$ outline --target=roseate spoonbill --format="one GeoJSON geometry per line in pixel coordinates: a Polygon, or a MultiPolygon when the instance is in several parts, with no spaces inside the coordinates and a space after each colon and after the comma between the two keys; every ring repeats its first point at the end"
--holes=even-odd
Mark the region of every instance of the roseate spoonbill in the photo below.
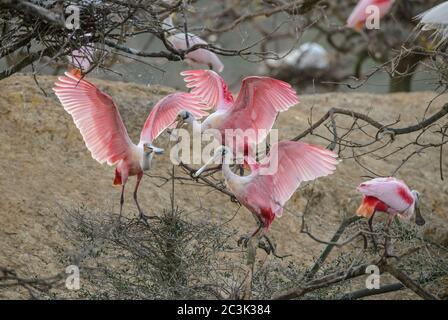
{"type": "Polygon", "coordinates": [[[275,217],[281,217],[285,204],[303,181],[310,181],[333,173],[338,163],[337,154],[322,147],[302,142],[292,141],[282,141],[277,144],[273,144],[266,159],[261,163],[250,164],[251,173],[247,176],[240,176],[232,172],[229,165],[231,158],[231,150],[225,146],[221,146],[216,149],[213,157],[195,173],[196,178],[203,172],[205,168],[224,154],[224,160],[222,166],[222,171],[227,185],[238,201],[252,213],[258,223],[258,227],[250,237],[260,236],[269,228],[275,217]],[[270,171],[261,171],[272,166],[270,171]]]}
{"type": "Polygon", "coordinates": [[[356,189],[363,194],[363,199],[361,204],[357,211],[357,214],[368,218],[372,217],[376,211],[384,212],[389,214],[390,219],[392,219],[397,215],[401,217],[409,219],[415,212],[416,216],[416,223],[420,225],[424,223],[424,221],[420,215],[419,204],[420,193],[415,190],[410,190],[408,186],[402,181],[393,177],[389,177],[385,178],[377,178],[361,183],[356,189]]]}
{"type": "Polygon", "coordinates": [[[161,133],[175,121],[177,113],[181,110],[188,110],[194,117],[201,117],[208,114],[202,110],[205,106],[192,93],[178,92],[168,95],[160,100],[152,109],[141,132],[139,145],[135,145],[130,139],[117,107],[111,97],[98,89],[95,85],[83,79],[77,73],[65,73],[65,75],[58,78],[53,89],[64,108],[72,117],[83,138],[85,143],[93,158],[102,164],[106,161],[108,165],[116,165],[113,185],[121,185],[120,216],[122,212],[125,186],[129,176],[138,176],[133,194],[135,202],[141,218],[147,219],[140,207],[137,197],[138,188],[144,172],[150,169],[153,155],[162,153],[163,149],[155,147],[152,143],[161,133]]]}
{"type": "Polygon", "coordinates": [[[253,136],[248,135],[244,141],[239,141],[245,145],[234,145],[233,151],[244,151],[245,155],[249,154],[255,142],[261,142],[265,139],[272,127],[279,112],[285,111],[299,102],[296,92],[288,83],[268,77],[252,76],[243,79],[239,94],[235,101],[223,78],[212,70],[188,70],[181,73],[184,77],[188,88],[191,88],[191,93],[199,97],[211,107],[216,107],[216,111],[209,115],[200,125],[187,110],[181,111],[178,116],[178,126],[187,123],[197,128],[199,127],[202,132],[208,129],[216,129],[221,135],[220,140],[224,145],[228,144],[225,140],[227,129],[234,130],[240,129],[231,138],[235,139],[238,132],[247,132],[251,130],[255,132],[253,136]]]}
{"type": "Polygon", "coordinates": [[[437,47],[441,44],[448,39],[448,1],[447,1],[440,4],[417,16],[417,19],[420,19],[420,23],[422,30],[434,30],[435,39],[440,38],[440,42],[435,46],[437,47]]]}
{"type": "MultiPolygon", "coordinates": [[[[203,48],[199,48],[186,54],[185,57],[185,62],[189,65],[193,67],[195,63],[208,66],[209,68],[218,72],[222,72],[224,68],[224,65],[215,53],[203,48]]],[[[187,43],[186,39],[188,39],[189,48],[197,44],[202,44],[207,45],[208,43],[199,37],[193,34],[189,33],[185,37],[185,33],[178,33],[168,37],[167,40],[174,48],[182,50],[187,50],[187,43]]]]}
{"type": "Polygon", "coordinates": [[[89,43],[89,44],[78,49],[72,51],[71,55],[69,57],[70,62],[74,68],[79,70],[83,73],[87,72],[90,68],[91,64],[93,60],[94,52],[95,52],[94,45],[93,43],[89,43]]]}
{"type": "Polygon", "coordinates": [[[312,69],[317,70],[325,70],[329,68],[330,64],[330,59],[327,50],[317,43],[308,42],[303,44],[298,48],[293,50],[287,54],[284,58],[277,60],[267,60],[266,63],[270,68],[292,68],[300,71],[312,69]]]}
{"type": "Polygon", "coordinates": [[[361,31],[365,23],[369,13],[367,11],[370,6],[376,6],[379,10],[379,18],[384,17],[390,10],[395,0],[360,0],[352,12],[347,21],[347,26],[356,30],[361,31]]]}
{"type": "MultiPolygon", "coordinates": [[[[201,38],[188,32],[186,37],[185,33],[173,33],[176,29],[173,24],[172,14],[163,21],[162,27],[170,36],[167,37],[167,41],[177,50],[186,50],[191,47],[197,44],[202,44],[207,45],[208,43],[201,38]],[[187,39],[188,41],[188,47],[187,44],[187,39]]],[[[224,65],[215,53],[203,48],[200,48],[191,52],[190,52],[185,55],[185,62],[192,67],[195,63],[205,65],[214,70],[218,72],[222,72],[224,68],[224,65]]]]}
{"type": "MultiPolygon", "coordinates": [[[[417,190],[412,190],[402,181],[393,177],[377,178],[361,183],[356,189],[363,194],[362,202],[356,213],[360,216],[368,218],[369,228],[373,233],[372,221],[376,212],[384,212],[388,214],[386,229],[387,231],[395,216],[397,216],[408,219],[415,213],[415,223],[420,226],[426,223],[422,216],[419,209],[420,194],[417,190]]],[[[385,245],[386,255],[390,256],[388,249],[388,238],[386,235],[386,243],[385,245]]]]}

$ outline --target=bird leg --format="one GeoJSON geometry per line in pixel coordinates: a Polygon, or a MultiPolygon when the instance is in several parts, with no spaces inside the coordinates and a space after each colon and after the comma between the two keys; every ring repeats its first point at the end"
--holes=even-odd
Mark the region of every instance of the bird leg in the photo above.
{"type": "Polygon", "coordinates": [[[385,248],[384,254],[384,258],[396,258],[398,261],[399,257],[395,255],[394,256],[391,252],[390,243],[390,234],[389,232],[390,226],[392,223],[395,217],[395,214],[390,214],[388,218],[385,230],[385,237],[384,250],[385,248]]]}
{"type": "Polygon", "coordinates": [[[255,215],[258,226],[254,232],[250,235],[242,235],[237,242],[238,247],[239,246],[243,245],[244,248],[246,248],[248,243],[252,237],[258,236],[258,235],[264,226],[264,223],[256,216],[255,215]]]}
{"type": "Polygon", "coordinates": [[[373,222],[374,216],[376,212],[375,210],[368,220],[369,232],[370,230],[373,246],[374,246],[374,250],[376,251],[378,250],[378,246],[375,235],[374,236],[373,222]]]}
{"type": "Polygon", "coordinates": [[[152,218],[154,218],[144,214],[139,204],[137,196],[138,190],[140,183],[141,180],[143,176],[143,173],[139,173],[137,176],[137,180],[133,195],[137,208],[139,212],[139,219],[143,221],[145,225],[148,225],[148,220],[152,218]]]}
{"type": "Polygon", "coordinates": [[[258,246],[260,248],[264,250],[268,255],[272,253],[275,257],[281,259],[291,256],[291,254],[283,255],[278,255],[277,253],[275,244],[273,243],[267,235],[263,235],[262,239],[263,238],[266,240],[267,244],[267,246],[264,242],[260,242],[258,246]]]}
{"type": "Polygon", "coordinates": [[[122,211],[124,202],[124,198],[125,184],[123,184],[122,187],[121,195],[120,200],[120,206],[119,221],[121,221],[122,215],[122,211]]]}
{"type": "Polygon", "coordinates": [[[255,231],[252,234],[248,235],[242,235],[237,242],[237,245],[240,246],[242,245],[245,249],[247,246],[249,241],[259,233],[262,228],[262,227],[260,224],[255,231]]]}

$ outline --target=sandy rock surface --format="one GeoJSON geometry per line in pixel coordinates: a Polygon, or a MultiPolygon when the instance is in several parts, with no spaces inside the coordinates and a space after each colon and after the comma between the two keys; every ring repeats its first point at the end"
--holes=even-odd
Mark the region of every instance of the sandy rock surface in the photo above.
{"type": "MultiPolygon", "coordinates": [[[[0,265],[19,270],[26,276],[48,276],[66,269],[60,262],[59,251],[73,247],[59,231],[63,209],[83,205],[93,208],[118,211],[120,189],[112,185],[114,169],[105,165],[101,166],[92,159],[70,117],[64,110],[51,90],[55,77],[39,77],[39,81],[47,96],[43,94],[29,75],[16,75],[0,82],[0,213],[0,265]]],[[[435,93],[419,93],[382,95],[336,93],[301,96],[301,104],[281,114],[276,124],[280,131],[281,138],[292,138],[307,128],[311,108],[314,122],[331,107],[338,107],[366,113],[381,123],[391,123],[400,116],[400,127],[415,123],[421,119],[426,107],[435,93]]],[[[446,181],[441,181],[439,166],[440,149],[431,149],[419,156],[412,157],[396,174],[424,195],[424,213],[428,223],[423,232],[443,243],[448,244],[446,224],[448,214],[448,148],[444,148],[442,161],[446,181]]],[[[314,183],[315,190],[320,193],[320,213],[312,217],[313,232],[326,240],[333,234],[345,214],[353,214],[360,199],[354,188],[363,180],[362,176],[372,175],[350,158],[340,164],[336,174],[320,179],[314,183]]],[[[94,80],[118,105],[131,139],[138,141],[140,131],[152,106],[172,89],[157,87],[146,87],[128,83],[94,80]]],[[[283,218],[275,220],[269,232],[277,244],[279,252],[292,254],[292,258],[309,264],[323,247],[299,232],[300,226],[299,214],[304,210],[305,202],[300,189],[289,202],[283,218]]],[[[237,206],[220,193],[208,188],[176,184],[176,201],[195,219],[213,219],[224,222],[234,216],[237,206]],[[195,209],[202,206],[200,216],[195,209]]],[[[144,177],[140,192],[141,204],[151,215],[169,207],[170,185],[156,186],[163,181],[158,178],[144,177]]],[[[379,174],[388,175],[400,164],[405,154],[378,161],[371,156],[363,157],[362,163],[379,174]]],[[[232,227],[248,232],[255,227],[253,217],[242,207],[231,222],[232,227]]],[[[167,176],[171,166],[167,152],[164,156],[156,158],[151,175],[167,176]]],[[[130,178],[130,183],[126,193],[125,215],[137,215],[132,199],[134,178],[130,178]]],[[[24,292],[17,289],[0,290],[0,298],[21,298],[24,292]]],[[[170,145],[166,134],[157,141],[158,146],[168,149],[170,145]]],[[[328,145],[327,141],[314,137],[306,137],[304,141],[328,145]]],[[[430,107],[429,113],[437,109],[446,99],[441,98],[430,107]]],[[[349,126],[353,122],[338,115],[338,124],[349,126]]],[[[406,142],[409,137],[398,137],[397,145],[406,142]]]]}

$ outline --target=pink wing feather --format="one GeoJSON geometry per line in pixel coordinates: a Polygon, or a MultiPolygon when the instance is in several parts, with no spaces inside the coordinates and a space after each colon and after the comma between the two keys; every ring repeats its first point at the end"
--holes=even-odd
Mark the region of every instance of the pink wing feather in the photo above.
{"type": "Polygon", "coordinates": [[[117,107],[110,96],[102,92],[93,84],[70,73],[65,73],[65,75],[58,78],[53,89],[64,108],[72,117],[74,122],[82,135],[85,143],[93,158],[101,163],[107,162],[110,166],[126,157],[130,150],[132,143],[128,135],[117,107]]]}
{"type": "Polygon", "coordinates": [[[189,70],[181,72],[181,73],[186,83],[186,87],[191,89],[191,93],[203,99],[209,106],[218,110],[228,110],[232,105],[234,101],[233,97],[224,79],[214,71],[210,70],[189,70]]]}
{"type": "Polygon", "coordinates": [[[412,206],[414,202],[414,198],[408,186],[402,181],[393,177],[386,178],[376,178],[362,183],[358,186],[357,190],[363,194],[367,196],[372,196],[380,200],[393,209],[399,212],[404,212],[412,206]]]}
{"type": "Polygon", "coordinates": [[[189,111],[197,120],[208,114],[208,113],[202,110],[208,107],[200,101],[197,97],[189,93],[181,92],[176,92],[165,97],[158,102],[152,109],[145,123],[141,133],[140,141],[147,142],[151,142],[159,136],[161,132],[170,126],[176,119],[178,113],[183,110],[189,111]]]}
{"type": "Polygon", "coordinates": [[[314,179],[332,174],[335,170],[338,163],[337,154],[325,148],[318,146],[301,142],[291,141],[281,141],[277,145],[273,145],[266,164],[262,164],[261,167],[267,167],[276,158],[277,169],[273,175],[264,175],[260,174],[260,167],[256,170],[248,187],[247,191],[252,194],[258,194],[260,189],[267,190],[266,196],[270,204],[272,211],[279,217],[282,213],[284,204],[288,201],[299,186],[301,182],[314,180],[314,179]]]}
{"type": "Polygon", "coordinates": [[[242,82],[242,86],[239,94],[233,106],[229,111],[230,113],[223,122],[220,129],[239,129],[243,130],[254,129],[257,134],[257,138],[259,142],[264,140],[267,134],[271,129],[279,112],[285,111],[299,102],[296,92],[291,87],[288,83],[268,77],[263,77],[254,76],[246,77],[242,82]],[[257,129],[265,129],[265,132],[260,131],[257,129]]]}

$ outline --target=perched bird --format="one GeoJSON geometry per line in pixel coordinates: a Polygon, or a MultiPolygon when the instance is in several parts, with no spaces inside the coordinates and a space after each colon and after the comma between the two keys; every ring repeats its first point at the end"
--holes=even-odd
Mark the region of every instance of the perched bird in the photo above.
{"type": "Polygon", "coordinates": [[[368,10],[370,6],[376,6],[379,10],[379,18],[384,17],[390,10],[395,0],[360,0],[352,12],[347,21],[347,26],[356,30],[361,31],[370,13],[368,10]]]}
{"type": "Polygon", "coordinates": [[[95,52],[94,44],[93,43],[89,43],[89,44],[78,49],[72,51],[71,55],[69,57],[70,63],[74,69],[76,69],[80,70],[83,74],[87,72],[90,68],[93,61],[93,57],[95,52]]]}
{"type": "MultiPolygon", "coordinates": [[[[199,44],[207,45],[208,43],[201,38],[193,34],[189,33],[187,34],[178,32],[173,24],[172,14],[163,21],[162,27],[169,35],[166,40],[176,49],[179,50],[186,50],[190,47],[199,44]]],[[[184,60],[188,65],[193,66],[196,64],[205,65],[209,67],[209,68],[218,72],[222,72],[224,68],[224,65],[215,53],[203,48],[199,48],[186,54],[184,60]]]]}
{"type": "Polygon", "coordinates": [[[360,216],[373,219],[375,212],[384,212],[389,214],[388,224],[390,224],[395,216],[399,216],[408,219],[415,213],[416,219],[416,223],[422,226],[425,222],[420,213],[419,206],[420,193],[415,190],[410,190],[408,186],[402,181],[393,177],[388,177],[386,178],[377,178],[361,183],[356,189],[363,194],[363,199],[361,204],[356,213],[360,216]]]}
{"type": "Polygon", "coordinates": [[[206,106],[199,101],[193,94],[178,92],[168,95],[159,101],[152,109],[145,123],[140,136],[140,142],[136,146],[129,137],[117,107],[110,96],[100,90],[93,84],[83,79],[77,73],[65,73],[65,75],[58,78],[53,89],[64,108],[72,117],[83,138],[85,143],[93,158],[102,164],[106,161],[108,165],[116,165],[113,184],[122,186],[120,202],[120,217],[123,207],[125,186],[129,176],[138,176],[134,192],[134,199],[141,218],[147,219],[140,207],[137,198],[138,189],[144,171],[149,170],[154,153],[159,154],[164,150],[156,147],[152,143],[160,134],[176,120],[176,116],[180,110],[187,110],[195,117],[199,118],[207,114],[203,110],[206,106]]]}
{"type": "MultiPolygon", "coordinates": [[[[188,65],[193,66],[195,64],[199,64],[208,66],[209,68],[218,72],[222,72],[224,68],[224,65],[215,53],[203,48],[199,48],[186,54],[185,57],[185,61],[188,65]]],[[[188,42],[189,47],[199,44],[207,45],[208,43],[199,37],[193,34],[189,33],[185,37],[185,33],[179,33],[171,35],[166,40],[175,48],[179,50],[188,50],[186,38],[188,42]]]]}
{"type": "Polygon", "coordinates": [[[417,16],[420,21],[420,26],[423,31],[428,30],[434,30],[434,40],[440,39],[436,46],[437,47],[439,46],[448,39],[448,1],[446,1],[436,6],[417,16]]]}
{"type": "Polygon", "coordinates": [[[258,222],[258,227],[251,236],[260,236],[262,231],[268,229],[275,217],[281,217],[284,206],[299,186],[301,182],[313,180],[333,173],[338,163],[337,154],[322,147],[302,142],[290,141],[282,141],[277,144],[273,144],[267,157],[262,163],[258,162],[250,165],[251,173],[247,176],[240,176],[232,172],[229,164],[232,160],[231,152],[228,147],[222,146],[217,148],[213,157],[201,168],[195,173],[196,177],[200,175],[208,165],[217,160],[224,153],[225,158],[222,165],[222,171],[227,185],[238,201],[252,213],[258,222]]]}
{"type": "Polygon", "coordinates": [[[235,154],[244,152],[244,156],[250,154],[255,145],[265,140],[274,123],[279,112],[285,111],[299,102],[296,92],[288,83],[268,77],[251,76],[243,79],[239,94],[235,101],[223,78],[213,71],[209,70],[189,70],[181,73],[184,77],[188,87],[193,95],[197,96],[210,106],[216,108],[215,112],[210,114],[200,125],[188,110],[181,111],[178,116],[178,124],[188,123],[202,132],[212,128],[221,135],[215,138],[221,139],[221,144],[228,145],[233,144],[232,150],[235,154]],[[238,139],[238,133],[247,134],[244,139],[238,139]],[[226,142],[226,138],[233,140],[226,142]]]}
{"type": "Polygon", "coordinates": [[[266,63],[270,68],[292,68],[298,71],[315,70],[325,70],[329,68],[330,64],[330,59],[327,50],[317,43],[309,42],[303,44],[298,48],[293,50],[286,55],[282,59],[276,60],[267,60],[266,63]]]}

